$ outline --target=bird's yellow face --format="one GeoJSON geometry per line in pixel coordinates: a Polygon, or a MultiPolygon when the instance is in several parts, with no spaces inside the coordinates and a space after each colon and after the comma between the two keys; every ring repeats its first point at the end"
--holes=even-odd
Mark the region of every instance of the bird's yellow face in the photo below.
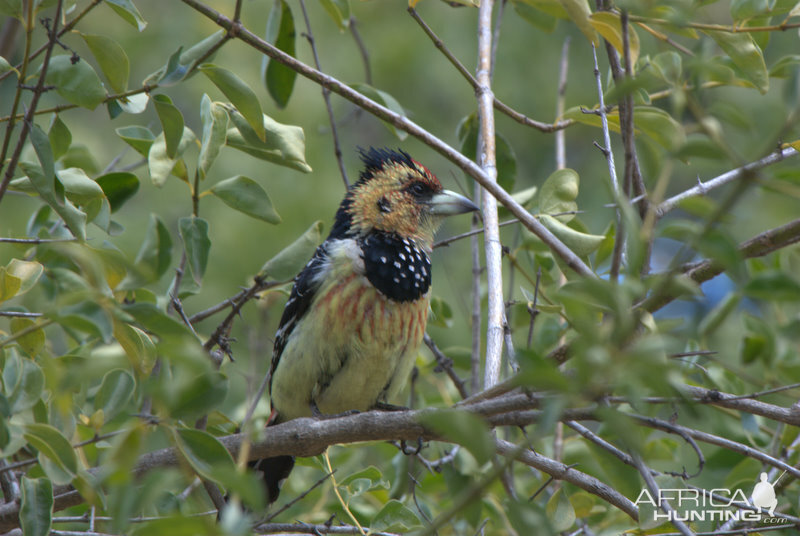
{"type": "Polygon", "coordinates": [[[466,212],[477,209],[468,199],[458,194],[443,189],[435,175],[423,165],[408,157],[407,161],[383,160],[381,167],[372,168],[368,167],[351,192],[351,203],[348,210],[352,219],[352,227],[360,234],[365,235],[373,231],[390,232],[416,242],[426,249],[430,249],[434,234],[444,216],[466,212]]]}

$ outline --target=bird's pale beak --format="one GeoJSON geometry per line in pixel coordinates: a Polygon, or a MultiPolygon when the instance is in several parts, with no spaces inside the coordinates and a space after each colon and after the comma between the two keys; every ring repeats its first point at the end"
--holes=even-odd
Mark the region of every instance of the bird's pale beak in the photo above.
{"type": "Polygon", "coordinates": [[[434,195],[429,202],[431,213],[437,215],[446,216],[460,214],[473,211],[478,211],[479,207],[466,197],[449,190],[445,190],[434,195]]]}

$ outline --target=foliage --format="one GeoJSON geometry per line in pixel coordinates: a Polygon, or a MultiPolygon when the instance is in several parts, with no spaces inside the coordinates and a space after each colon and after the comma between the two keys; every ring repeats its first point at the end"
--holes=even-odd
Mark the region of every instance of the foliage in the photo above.
{"type": "MultiPolygon", "coordinates": [[[[796,391],[800,388],[798,162],[799,5],[795,0],[667,1],[509,0],[493,7],[502,24],[487,28],[474,1],[410,3],[411,18],[398,3],[334,1],[264,3],[130,0],[0,0],[4,21],[0,50],[0,365],[0,485],[0,533],[19,526],[26,536],[64,530],[113,534],[233,534],[370,529],[382,533],[497,534],[708,534],[760,525],[787,526],[771,534],[791,534],[800,524],[796,391]],[[302,423],[286,423],[284,441],[263,433],[269,399],[256,394],[269,365],[271,339],[290,281],[320,243],[344,192],[335,168],[355,173],[357,146],[400,144],[450,183],[447,161],[501,198],[500,216],[528,216],[531,221],[502,227],[504,296],[473,280],[468,241],[456,238],[434,252],[436,270],[429,330],[431,353],[421,351],[407,405],[424,411],[342,417],[318,422],[317,437],[301,438],[302,423]],[[763,470],[776,485],[777,515],[720,524],[688,516],[714,508],[676,499],[677,490],[715,490],[727,513],[746,511],[724,501],[738,491],[747,500],[763,470]],[[264,489],[245,463],[258,455],[318,451],[342,438],[384,440],[329,448],[327,456],[302,458],[264,524],[264,489]],[[475,25],[499,32],[492,77],[497,132],[486,133],[479,83],[456,58],[473,58],[475,25]],[[498,355],[479,320],[492,300],[504,302],[507,327],[488,317],[489,330],[508,328],[502,383],[482,386],[482,356],[498,355]],[[677,522],[641,498],[668,489],[677,522]]],[[[459,235],[452,221],[442,235],[459,235]]]]}

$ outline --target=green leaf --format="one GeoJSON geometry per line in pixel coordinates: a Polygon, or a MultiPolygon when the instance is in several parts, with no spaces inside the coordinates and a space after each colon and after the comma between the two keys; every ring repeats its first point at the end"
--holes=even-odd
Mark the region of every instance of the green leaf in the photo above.
{"type": "MultiPolygon", "coordinates": [[[[45,342],[45,334],[43,329],[37,329],[18,338],[16,342],[29,357],[33,358],[39,353],[44,346],[45,342]]],[[[16,334],[24,330],[31,328],[36,325],[36,321],[29,318],[12,318],[10,324],[12,334],[16,334]]]]}
{"type": "Polygon", "coordinates": [[[676,151],[686,143],[686,136],[682,125],[666,112],[658,108],[647,106],[638,106],[634,108],[634,121],[637,129],[639,129],[665,148],[671,151],[676,151]]]}
{"type": "Polygon", "coordinates": [[[54,500],[52,482],[46,478],[39,478],[33,479],[23,476],[20,481],[21,501],[19,519],[23,536],[49,536],[51,531],[54,500]]]}
{"type": "Polygon", "coordinates": [[[557,219],[545,214],[539,216],[539,221],[578,256],[584,257],[590,254],[598,248],[602,243],[605,237],[602,235],[596,235],[583,233],[569,227],[557,219]]]}
{"type": "Polygon", "coordinates": [[[96,179],[97,184],[100,186],[110,205],[111,213],[115,212],[129,199],[135,195],[139,188],[140,182],[138,178],[135,174],[128,172],[113,172],[101,176],[96,179]]]}
{"type": "Polygon", "coordinates": [[[201,218],[193,217],[187,217],[179,219],[179,233],[183,241],[188,261],[194,280],[199,284],[205,272],[208,260],[211,243],[208,237],[208,225],[207,221],[201,218]]]}
{"type": "Polygon", "coordinates": [[[218,155],[221,148],[225,143],[228,123],[228,114],[224,107],[218,103],[212,102],[208,96],[204,94],[201,103],[201,119],[203,127],[200,153],[198,159],[198,168],[201,178],[205,178],[206,174],[218,155]]]}
{"type": "Polygon", "coordinates": [[[512,0],[512,4],[517,14],[524,20],[536,28],[549,34],[554,31],[559,20],[550,14],[529,4],[523,0],[512,0]]]}
{"type": "Polygon", "coordinates": [[[83,169],[73,167],[61,170],[57,172],[57,177],[63,186],[68,198],[79,205],[84,205],[95,199],[104,197],[103,191],[99,184],[90,178],[88,176],[83,169]]]}
{"type": "Polygon", "coordinates": [[[96,410],[102,409],[106,422],[111,420],[122,410],[126,407],[134,392],[136,384],[132,375],[125,370],[121,369],[114,369],[105,374],[101,384],[95,396],[94,406],[96,410]]]}
{"type": "Polygon", "coordinates": [[[9,273],[6,267],[0,267],[0,302],[6,301],[17,295],[21,286],[21,281],[19,277],[9,273]]]}
{"type": "MultiPolygon", "coordinates": [[[[293,16],[288,3],[284,0],[275,0],[268,18],[265,36],[265,41],[272,44],[280,50],[291,56],[295,56],[296,34],[293,16]]],[[[285,108],[292,93],[297,73],[292,69],[264,55],[262,66],[262,77],[269,93],[279,108],[285,108]]]]}
{"type": "Polygon", "coordinates": [[[770,77],[783,78],[790,78],[797,70],[797,66],[800,65],[800,55],[796,54],[790,54],[780,58],[770,67],[769,74],[770,77]]]}
{"type": "MultiPolygon", "coordinates": [[[[579,178],[578,173],[571,169],[566,168],[555,171],[548,177],[542,186],[539,196],[539,213],[548,215],[566,212],[573,212],[577,210],[577,205],[576,201],[579,190],[579,178]]],[[[574,215],[563,215],[557,217],[558,220],[565,223],[574,218],[574,215]]]]}
{"type": "Polygon", "coordinates": [[[35,261],[25,261],[17,259],[12,259],[6,267],[8,273],[20,280],[20,284],[17,290],[17,295],[25,293],[32,288],[39,279],[43,272],[44,268],[41,264],[35,261]]]}
{"type": "Polygon", "coordinates": [[[23,21],[22,0],[0,0],[0,14],[5,15],[11,16],[23,21]]]}
{"type": "MultiPolygon", "coordinates": [[[[500,133],[495,134],[497,180],[498,184],[506,190],[511,191],[514,187],[517,169],[516,157],[510,143],[500,133]]],[[[479,126],[479,121],[476,113],[472,113],[461,120],[457,128],[457,136],[461,144],[461,153],[473,160],[478,159],[476,154],[479,126]]]]}
{"type": "MultiPolygon", "coordinates": [[[[589,20],[590,25],[617,50],[621,59],[624,55],[623,40],[621,20],[619,14],[607,11],[598,11],[590,15],[589,20]]],[[[640,49],[640,45],[637,33],[635,32],[634,25],[629,25],[628,28],[630,57],[632,65],[635,65],[639,55],[640,49]]]]}
{"type": "Polygon", "coordinates": [[[55,179],[55,159],[48,135],[35,123],[31,125],[30,133],[31,141],[40,164],[43,173],[48,185],[55,179]]]}
{"type": "Polygon", "coordinates": [[[166,153],[167,157],[174,160],[176,158],[179,146],[183,137],[184,129],[184,119],[179,109],[174,106],[170,98],[163,94],[159,94],[152,97],[163,131],[164,140],[166,145],[166,153]]]}
{"type": "Polygon", "coordinates": [[[149,223],[145,239],[137,255],[135,262],[137,267],[145,271],[153,280],[157,279],[166,272],[170,265],[171,257],[172,241],[168,230],[158,216],[151,214],[149,223]]]}
{"type": "Polygon", "coordinates": [[[266,139],[262,142],[241,114],[231,108],[229,116],[235,126],[227,131],[226,144],[262,160],[268,161],[307,173],[312,171],[311,167],[305,162],[305,142],[304,133],[301,127],[281,124],[264,114],[263,122],[266,133],[266,139]]]}
{"type": "Polygon", "coordinates": [[[321,220],[313,223],[305,233],[291,244],[282,250],[270,260],[266,262],[260,271],[260,275],[264,276],[268,276],[280,281],[292,279],[309,260],[320,243],[322,239],[321,234],[322,224],[321,220]]]}
{"type": "Polygon", "coordinates": [[[769,78],[763,54],[750,33],[744,32],[735,33],[716,31],[705,31],[731,59],[741,72],[744,77],[749,81],[763,94],[769,89],[769,78]]]}
{"type": "Polygon", "coordinates": [[[55,463],[60,469],[64,470],[73,475],[78,472],[78,466],[77,457],[70,443],[59,430],[49,424],[35,423],[29,423],[24,426],[24,432],[23,437],[43,455],[55,463]]]}
{"type": "Polygon", "coordinates": [[[60,55],[51,59],[46,76],[46,83],[55,86],[58,94],[69,102],[93,110],[106,99],[106,92],[99,78],[94,70],[88,63],[81,59],[73,64],[71,55],[60,55]]]}
{"type": "Polygon", "coordinates": [[[153,134],[148,128],[141,126],[134,125],[130,126],[122,127],[116,129],[116,134],[141,155],[147,157],[150,149],[155,139],[153,134]]]}
{"type": "Polygon", "coordinates": [[[443,410],[424,414],[420,416],[420,424],[440,434],[446,439],[463,446],[474,456],[478,463],[482,465],[490,459],[494,452],[494,443],[485,420],[471,413],[460,410],[443,410]]]}
{"type": "Polygon", "coordinates": [[[567,496],[563,488],[559,488],[550,498],[547,503],[545,511],[552,525],[556,532],[563,532],[568,530],[574,525],[576,518],[575,511],[567,496]]]}
{"type": "Polygon", "coordinates": [[[53,157],[57,160],[67,152],[72,142],[72,136],[66,124],[61,120],[60,116],[56,114],[54,116],[49,129],[48,136],[53,153],[53,157]]]}
{"type": "Polygon", "coordinates": [[[393,532],[404,533],[422,526],[420,520],[416,514],[399,501],[390,499],[373,518],[370,524],[370,530],[373,532],[393,532]]]}
{"type": "Polygon", "coordinates": [[[776,0],[731,0],[730,11],[732,18],[737,22],[746,20],[756,16],[768,14],[772,9],[776,0]]]}
{"type": "Polygon", "coordinates": [[[348,493],[350,498],[357,496],[374,489],[389,489],[389,484],[384,478],[380,470],[374,466],[370,466],[350,475],[339,483],[339,488],[345,488],[348,493]]]}
{"type": "Polygon", "coordinates": [[[184,127],[181,139],[176,152],[176,158],[170,158],[167,153],[166,141],[163,133],[158,135],[151,146],[147,156],[148,160],[148,167],[153,184],[158,187],[163,186],[170,174],[174,171],[177,173],[179,161],[178,159],[192,143],[196,142],[196,137],[192,131],[188,127],[184,127]]]}
{"type": "Polygon", "coordinates": [[[561,4],[571,19],[591,43],[598,47],[600,43],[591,21],[591,12],[587,0],[560,0],[561,4]]]}
{"type": "Polygon", "coordinates": [[[744,294],[752,298],[768,301],[796,301],[800,300],[800,284],[787,273],[779,271],[769,271],[757,275],[746,284],[743,289],[744,294]]]}
{"type": "Polygon", "coordinates": [[[319,0],[325,10],[338,26],[340,31],[344,31],[349,25],[350,17],[350,9],[349,0],[319,0]]]}
{"type": "MultiPolygon", "coordinates": [[[[393,96],[386,92],[375,88],[365,83],[359,83],[355,84],[351,84],[351,88],[359,92],[368,98],[385,107],[396,114],[406,117],[406,113],[400,104],[393,96]]],[[[382,122],[400,141],[404,140],[409,135],[404,131],[399,129],[387,122],[382,122]]]]}
{"type": "Polygon", "coordinates": [[[62,219],[74,236],[80,240],[85,240],[85,228],[87,219],[86,214],[79,210],[68,200],[63,200],[57,199],[55,191],[54,181],[47,179],[39,166],[28,162],[20,162],[19,166],[27,175],[29,179],[39,194],[62,219]]]}
{"type": "Polygon", "coordinates": [[[196,472],[204,478],[213,479],[213,471],[216,466],[222,466],[231,471],[236,471],[235,463],[227,449],[214,437],[205,431],[187,428],[179,428],[174,431],[177,446],[185,458],[196,472]]]}
{"type": "Polygon", "coordinates": [[[251,88],[232,72],[212,64],[203,64],[199,68],[225,95],[246,120],[260,141],[264,142],[266,135],[264,123],[262,119],[262,109],[258,98],[251,88]]]}
{"type": "Polygon", "coordinates": [[[95,301],[89,300],[85,300],[75,304],[61,307],[48,315],[64,327],[84,333],[92,337],[96,337],[101,339],[107,343],[112,340],[113,330],[112,320],[108,312],[95,301]]]}
{"type": "Polygon", "coordinates": [[[177,51],[172,54],[165,65],[155,72],[150,74],[142,84],[149,85],[157,84],[162,87],[174,85],[178,83],[188,76],[192,76],[197,70],[188,71],[198,60],[202,59],[206,61],[211,58],[206,55],[213,49],[219,46],[221,42],[225,39],[225,30],[218,30],[194,45],[184,52],[183,47],[179,47],[177,51]]]}
{"type": "Polygon", "coordinates": [[[431,310],[428,321],[430,325],[445,328],[453,327],[453,313],[452,309],[448,303],[437,296],[432,296],[430,304],[431,310]]]}
{"type": "Polygon", "coordinates": [[[144,30],[147,25],[140,13],[131,0],[106,0],[106,2],[121,18],[133,26],[137,28],[140,32],[144,30]]]}
{"type": "Polygon", "coordinates": [[[116,41],[106,36],[98,35],[81,34],[107,79],[112,89],[117,93],[124,93],[127,89],[130,69],[129,60],[125,51],[116,41]]]}
{"type": "Polygon", "coordinates": [[[11,415],[29,409],[39,401],[44,388],[44,374],[37,364],[31,360],[22,358],[15,352],[11,352],[10,356],[6,358],[2,374],[3,383],[11,415]]]}
{"type": "Polygon", "coordinates": [[[254,180],[244,176],[238,175],[237,176],[221,181],[209,190],[230,207],[250,216],[269,223],[277,224],[282,220],[274,208],[270,198],[265,190],[254,180]]]}

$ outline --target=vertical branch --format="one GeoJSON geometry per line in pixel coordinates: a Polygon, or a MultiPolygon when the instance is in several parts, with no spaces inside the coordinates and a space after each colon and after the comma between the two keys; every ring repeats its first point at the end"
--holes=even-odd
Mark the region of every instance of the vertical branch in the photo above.
{"type": "MultiPolygon", "coordinates": [[[[560,65],[560,71],[556,107],[556,120],[564,115],[565,107],[565,98],[567,83],[568,61],[568,55],[570,42],[570,38],[568,35],[563,43],[560,65]]],[[[564,128],[555,132],[556,169],[562,169],[566,168],[566,156],[565,133],[564,128]]]]}
{"type": "MultiPolygon", "coordinates": [[[[481,389],[481,335],[482,331],[481,280],[482,271],[481,266],[480,243],[478,233],[474,232],[470,239],[471,246],[472,280],[471,290],[472,294],[472,314],[471,331],[472,335],[471,346],[471,393],[476,395],[481,389]]],[[[474,215],[472,219],[472,232],[481,229],[479,216],[474,215]]],[[[480,204],[480,199],[483,191],[476,183],[474,199],[476,203],[480,204]]]]}
{"type": "MultiPolygon", "coordinates": [[[[504,306],[502,284],[501,247],[498,224],[497,201],[494,197],[484,192],[481,201],[484,224],[484,244],[486,260],[488,300],[486,354],[484,376],[484,389],[493,386],[499,379],[503,338],[504,306]]],[[[493,105],[494,99],[491,87],[492,21],[493,0],[484,0],[480,5],[478,28],[478,65],[476,76],[478,83],[477,97],[480,126],[478,149],[478,163],[492,182],[496,182],[497,178],[493,105]]]]}
{"type": "MultiPolygon", "coordinates": [[[[330,100],[330,90],[323,85],[322,88],[322,94],[325,103],[330,124],[334,147],[334,151],[338,166],[346,189],[349,189],[350,185],[345,167],[343,161],[337,130],[336,123],[330,100]]],[[[316,69],[321,71],[319,59],[304,0],[300,0],[300,5],[303,15],[306,28],[304,35],[309,43],[314,60],[316,69]]]]}
{"type": "Polygon", "coordinates": [[[617,204],[616,213],[616,224],[617,228],[610,272],[610,280],[617,281],[621,265],[625,241],[622,215],[620,206],[621,198],[621,192],[617,176],[613,152],[611,146],[610,135],[601,79],[597,57],[596,47],[592,44],[595,77],[598,96],[599,108],[598,112],[601,118],[604,146],[598,146],[605,156],[607,161],[612,193],[617,204]]]}

